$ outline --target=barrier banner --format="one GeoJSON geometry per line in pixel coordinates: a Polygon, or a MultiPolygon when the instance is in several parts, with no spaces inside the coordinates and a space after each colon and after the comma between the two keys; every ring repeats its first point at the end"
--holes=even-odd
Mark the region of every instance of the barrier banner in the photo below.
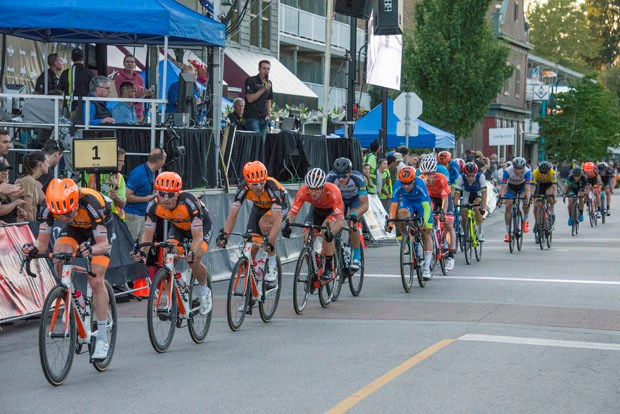
{"type": "Polygon", "coordinates": [[[24,271],[21,275],[19,272],[22,256],[20,252],[21,246],[26,243],[34,242],[34,237],[27,222],[15,225],[0,225],[0,254],[2,258],[0,262],[0,321],[4,319],[19,317],[40,312],[43,306],[47,294],[56,283],[48,261],[44,259],[33,260],[31,266],[32,271],[37,274],[38,278],[33,278],[27,275],[24,271]]]}
{"type": "Polygon", "coordinates": [[[385,223],[385,217],[388,213],[385,210],[378,196],[373,194],[368,194],[369,205],[369,209],[363,216],[371,236],[375,241],[382,240],[395,240],[395,232],[390,233],[386,233],[384,229],[385,223]]]}

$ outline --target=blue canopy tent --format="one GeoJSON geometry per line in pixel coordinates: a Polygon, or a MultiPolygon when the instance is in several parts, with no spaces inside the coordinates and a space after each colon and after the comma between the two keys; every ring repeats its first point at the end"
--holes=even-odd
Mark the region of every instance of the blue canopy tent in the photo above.
{"type": "MultiPolygon", "coordinates": [[[[420,120],[417,121],[419,125],[418,132],[418,136],[409,136],[409,148],[454,148],[455,139],[454,135],[435,127],[420,120]]],[[[353,136],[359,139],[362,147],[369,147],[372,141],[378,139],[381,126],[382,104],[379,104],[367,114],[356,121],[353,136]]],[[[405,144],[407,138],[403,135],[401,136],[396,134],[397,124],[400,120],[393,112],[393,101],[388,98],[388,126],[387,147],[394,148],[405,144]]],[[[344,128],[335,131],[335,135],[344,136],[344,128]]]]}
{"type": "Polygon", "coordinates": [[[65,0],[61,2],[50,0],[1,0],[0,5],[0,33],[43,42],[66,42],[112,44],[163,44],[167,35],[169,45],[203,45],[225,47],[225,25],[197,13],[173,0],[151,0],[135,2],[129,2],[125,0],[109,0],[98,2],[78,0],[65,0]]]}

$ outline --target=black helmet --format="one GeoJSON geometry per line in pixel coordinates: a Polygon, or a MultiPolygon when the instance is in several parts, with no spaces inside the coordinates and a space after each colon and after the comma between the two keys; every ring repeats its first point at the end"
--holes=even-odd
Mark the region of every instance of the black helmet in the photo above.
{"type": "Polygon", "coordinates": [[[350,159],[343,157],[336,159],[333,164],[333,169],[335,173],[340,174],[345,174],[351,171],[352,169],[352,163],[350,159]]]}
{"type": "Polygon", "coordinates": [[[538,166],[539,170],[542,174],[546,174],[550,171],[551,167],[551,165],[548,161],[544,161],[538,166]]]}
{"type": "Polygon", "coordinates": [[[469,162],[465,164],[463,168],[463,173],[467,175],[476,175],[478,171],[478,167],[476,163],[472,162],[469,162]]]}
{"type": "Polygon", "coordinates": [[[570,176],[581,176],[582,174],[582,169],[579,167],[575,167],[571,172],[570,176]]]}

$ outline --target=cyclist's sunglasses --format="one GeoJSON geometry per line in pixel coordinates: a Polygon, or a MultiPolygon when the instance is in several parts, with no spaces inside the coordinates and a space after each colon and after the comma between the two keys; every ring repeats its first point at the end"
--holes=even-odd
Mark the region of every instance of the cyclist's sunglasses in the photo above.
{"type": "Polygon", "coordinates": [[[338,174],[337,178],[340,179],[344,179],[349,177],[349,175],[347,174],[338,174]]]}
{"type": "Polygon", "coordinates": [[[173,198],[179,193],[175,192],[170,192],[162,191],[158,191],[158,193],[159,197],[164,198],[173,198]]]}
{"type": "Polygon", "coordinates": [[[414,181],[410,181],[412,182],[402,182],[403,187],[404,186],[408,186],[413,185],[414,181]]]}
{"type": "Polygon", "coordinates": [[[266,182],[264,181],[262,182],[250,183],[249,185],[253,187],[264,187],[266,182]]]}

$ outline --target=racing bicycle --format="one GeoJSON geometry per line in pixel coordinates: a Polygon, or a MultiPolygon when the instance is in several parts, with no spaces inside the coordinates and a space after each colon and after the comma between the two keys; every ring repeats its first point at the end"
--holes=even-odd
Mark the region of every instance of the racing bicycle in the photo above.
{"type": "Polygon", "coordinates": [[[364,280],[364,249],[360,246],[360,269],[355,271],[350,268],[351,263],[353,259],[353,250],[348,236],[351,231],[359,231],[356,226],[351,230],[345,226],[339,234],[335,236],[336,250],[338,256],[338,262],[340,266],[334,288],[332,300],[337,301],[341,292],[342,285],[348,280],[351,293],[354,296],[358,296],[361,292],[364,280]],[[347,236],[342,237],[346,232],[347,236]]]}
{"type": "Polygon", "coordinates": [[[424,261],[422,231],[421,228],[424,224],[420,222],[419,215],[415,214],[407,218],[399,219],[389,219],[386,215],[386,225],[390,223],[405,223],[406,229],[403,235],[400,244],[400,263],[401,279],[404,290],[408,293],[412,289],[415,276],[417,276],[419,286],[423,288],[426,284],[426,280],[423,277],[423,267],[424,261]]]}

